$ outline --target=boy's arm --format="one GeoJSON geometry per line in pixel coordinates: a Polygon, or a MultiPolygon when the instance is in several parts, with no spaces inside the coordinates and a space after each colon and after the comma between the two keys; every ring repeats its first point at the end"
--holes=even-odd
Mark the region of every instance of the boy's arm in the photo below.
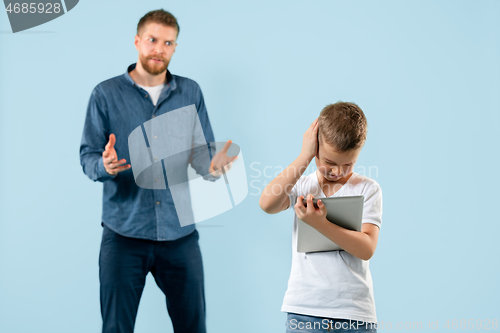
{"type": "Polygon", "coordinates": [[[295,211],[300,219],[313,227],[346,251],[356,257],[363,260],[368,260],[373,256],[378,242],[379,228],[377,225],[370,223],[363,223],[361,232],[346,229],[332,223],[326,219],[326,209],[322,201],[318,199],[318,209],[315,209],[312,201],[313,195],[307,195],[307,208],[302,204],[303,196],[298,197],[295,206],[295,211]]]}
{"type": "Polygon", "coordinates": [[[310,126],[303,136],[303,143],[300,155],[285,169],[274,179],[266,186],[261,195],[259,202],[260,207],[267,213],[272,214],[280,212],[289,207],[290,203],[289,196],[290,191],[307,168],[307,167],[316,154],[317,150],[317,144],[318,120],[316,119],[310,126]]]}
{"type": "Polygon", "coordinates": [[[297,181],[301,176],[309,164],[311,159],[301,155],[300,155],[272,181],[266,186],[261,195],[259,202],[260,207],[268,214],[273,214],[278,213],[288,208],[290,205],[289,193],[297,181]]]}

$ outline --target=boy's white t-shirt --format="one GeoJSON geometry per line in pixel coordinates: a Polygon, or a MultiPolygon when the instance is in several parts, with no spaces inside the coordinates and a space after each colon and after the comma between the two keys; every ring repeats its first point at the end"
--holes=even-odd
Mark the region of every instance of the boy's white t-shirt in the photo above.
{"type": "MultiPolygon", "coordinates": [[[[369,267],[369,262],[358,258],[345,251],[336,251],[305,253],[299,253],[296,249],[298,216],[294,213],[294,222],[292,236],[292,266],[287,290],[285,294],[281,311],[320,317],[350,319],[373,323],[377,323],[372,279],[369,267]]],[[[382,205],[382,192],[378,183],[372,179],[353,172],[350,179],[331,197],[360,195],[364,195],[364,203],[362,223],[371,223],[381,227],[382,205]]],[[[316,172],[306,176],[302,175],[289,194],[290,204],[289,209],[293,209],[298,196],[311,194],[316,198],[324,198],[325,196],[319,184],[316,172]]]]}
{"type": "Polygon", "coordinates": [[[148,92],[152,100],[154,106],[155,105],[156,106],[158,100],[162,90],[165,84],[163,83],[161,84],[156,86],[152,86],[150,87],[137,84],[138,86],[142,88],[148,92]]]}

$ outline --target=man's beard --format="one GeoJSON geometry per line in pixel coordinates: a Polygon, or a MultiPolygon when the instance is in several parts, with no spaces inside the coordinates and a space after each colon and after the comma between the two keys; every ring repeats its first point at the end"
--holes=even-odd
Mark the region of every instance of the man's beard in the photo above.
{"type": "Polygon", "coordinates": [[[150,57],[140,56],[140,60],[141,64],[145,71],[152,75],[157,75],[163,73],[167,68],[169,63],[166,59],[159,57],[152,56],[150,57]],[[162,63],[153,63],[153,62],[149,60],[153,58],[157,58],[160,59],[164,62],[162,63]]]}

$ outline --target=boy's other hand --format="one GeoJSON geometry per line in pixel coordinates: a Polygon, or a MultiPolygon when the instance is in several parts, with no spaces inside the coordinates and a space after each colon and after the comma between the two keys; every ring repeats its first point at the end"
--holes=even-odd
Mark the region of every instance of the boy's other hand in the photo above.
{"type": "Polygon", "coordinates": [[[122,171],[129,169],[132,166],[129,164],[122,166],[126,161],[125,159],[117,160],[117,154],[114,146],[116,139],[114,134],[110,134],[109,140],[105,147],[105,149],[102,154],[104,166],[107,173],[114,176],[115,175],[122,171]]]}
{"type": "Polygon", "coordinates": [[[312,123],[303,136],[303,140],[301,154],[305,157],[310,161],[316,156],[318,147],[318,117],[316,120],[312,123]]]}
{"type": "Polygon", "coordinates": [[[305,196],[299,196],[294,207],[297,215],[299,219],[313,227],[316,228],[322,223],[326,220],[327,211],[326,208],[321,200],[317,200],[318,209],[315,208],[312,200],[314,195],[308,194],[306,199],[307,203],[307,207],[303,205],[302,201],[305,196]]]}

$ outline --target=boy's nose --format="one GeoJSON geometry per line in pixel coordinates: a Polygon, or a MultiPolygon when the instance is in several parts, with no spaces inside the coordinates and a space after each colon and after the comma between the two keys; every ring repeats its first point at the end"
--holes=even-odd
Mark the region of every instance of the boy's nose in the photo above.
{"type": "Polygon", "coordinates": [[[332,169],[331,167],[330,173],[336,175],[340,175],[342,172],[342,170],[338,167],[333,167],[332,169]]]}

